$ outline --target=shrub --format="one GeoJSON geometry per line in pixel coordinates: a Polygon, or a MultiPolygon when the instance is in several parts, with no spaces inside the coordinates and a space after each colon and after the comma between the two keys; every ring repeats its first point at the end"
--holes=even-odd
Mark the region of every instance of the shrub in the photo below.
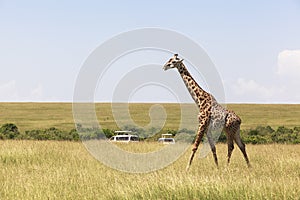
{"type": "Polygon", "coordinates": [[[104,134],[106,137],[106,138],[110,138],[114,135],[114,131],[109,129],[104,129],[102,130],[104,134]]]}
{"type": "Polygon", "coordinates": [[[17,138],[20,134],[20,133],[17,126],[15,124],[11,123],[7,123],[3,125],[0,128],[0,132],[1,134],[0,139],[13,139],[17,138]]]}
{"type": "Polygon", "coordinates": [[[72,129],[69,133],[70,137],[71,135],[72,140],[77,141],[79,141],[80,140],[79,135],[76,129],[72,129]]]}
{"type": "Polygon", "coordinates": [[[278,127],[278,129],[276,131],[277,134],[286,134],[291,133],[294,131],[291,129],[287,128],[283,126],[282,126],[278,127]]]}
{"type": "Polygon", "coordinates": [[[175,136],[177,133],[177,131],[173,130],[169,130],[168,128],[167,133],[168,134],[172,134],[172,136],[175,136]]]}
{"type": "MultiPolygon", "coordinates": [[[[76,124],[78,129],[73,129],[70,131],[66,131],[62,130],[52,127],[47,129],[39,130],[28,130],[21,134],[18,129],[17,125],[10,123],[5,123],[0,128],[0,139],[16,139],[39,140],[60,140],[79,141],[80,139],[84,140],[99,139],[104,139],[112,137],[114,135],[114,131],[110,129],[105,129],[101,130],[96,128],[83,128],[80,124],[76,124]],[[80,130],[80,135],[78,131],[78,130],[80,130]]],[[[299,144],[300,142],[300,127],[294,127],[293,129],[287,128],[283,126],[278,127],[276,131],[269,126],[263,127],[264,126],[259,126],[254,129],[241,130],[241,137],[245,143],[260,144],[276,143],[299,144]]],[[[125,126],[123,130],[128,130],[133,131],[134,134],[138,134],[141,139],[147,138],[147,140],[152,141],[156,141],[160,137],[162,133],[169,133],[176,137],[178,141],[184,141],[191,142],[195,140],[196,135],[194,130],[190,130],[184,129],[178,131],[169,129],[165,130],[158,130],[155,128],[150,128],[147,130],[133,126],[125,126]],[[150,133],[151,137],[148,137],[150,133]],[[156,133],[154,136],[153,133],[156,133]],[[159,131],[158,133],[155,132],[159,131]]],[[[218,139],[218,142],[226,142],[227,140],[226,136],[224,132],[222,132],[218,139]]],[[[219,136],[213,133],[213,137],[219,136]]],[[[218,138],[214,138],[215,141],[218,138]]]]}

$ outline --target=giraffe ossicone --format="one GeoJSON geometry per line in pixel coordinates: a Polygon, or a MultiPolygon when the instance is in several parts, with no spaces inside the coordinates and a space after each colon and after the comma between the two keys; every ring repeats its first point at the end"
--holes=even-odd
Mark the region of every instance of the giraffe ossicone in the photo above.
{"type": "Polygon", "coordinates": [[[228,152],[227,161],[229,165],[232,152],[234,148],[234,141],[238,146],[243,154],[248,167],[250,167],[250,163],[247,155],[245,145],[241,139],[240,134],[240,130],[241,120],[239,116],[232,111],[226,109],[220,105],[212,95],[201,88],[191,75],[183,63],[183,59],[179,59],[178,54],[174,54],[174,55],[163,67],[164,71],[171,69],[176,68],[180,74],[184,83],[196,104],[198,108],[199,112],[198,117],[199,125],[195,141],[193,145],[192,151],[187,167],[187,171],[189,168],[193,160],[195,154],[204,135],[206,135],[214,157],[215,164],[218,166],[218,162],[215,145],[212,134],[213,131],[217,130],[221,131],[224,130],[226,134],[228,147],[228,152]]]}

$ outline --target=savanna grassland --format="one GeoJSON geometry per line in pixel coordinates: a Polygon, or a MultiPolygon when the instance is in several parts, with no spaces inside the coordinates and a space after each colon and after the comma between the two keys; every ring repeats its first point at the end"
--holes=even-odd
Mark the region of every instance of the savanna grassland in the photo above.
{"type": "MultiPolygon", "coordinates": [[[[72,103],[0,103],[0,124],[9,123],[15,123],[21,131],[54,127],[64,130],[69,130],[75,128],[72,111],[72,103]]],[[[241,117],[242,121],[241,129],[255,128],[260,125],[265,126],[269,125],[273,128],[277,128],[279,126],[283,126],[292,128],[296,126],[300,126],[300,104],[287,105],[281,104],[227,104],[226,108],[233,110],[241,117]]],[[[96,103],[95,107],[98,119],[103,128],[117,129],[117,127],[112,114],[111,104],[107,103],[96,103]]],[[[149,123],[149,110],[153,104],[141,104],[135,103],[129,105],[129,108],[131,116],[136,123],[142,126],[149,123]]],[[[177,129],[180,119],[180,104],[161,104],[164,108],[168,116],[165,126],[166,129],[177,129]]]]}
{"type": "MultiPolygon", "coordinates": [[[[280,144],[266,145],[246,145],[252,164],[252,168],[248,169],[240,152],[236,148],[233,153],[231,165],[227,166],[226,161],[227,146],[219,143],[217,147],[220,163],[219,170],[215,167],[211,153],[205,158],[195,160],[189,172],[184,172],[190,151],[186,153],[170,166],[158,171],[141,174],[131,174],[115,170],[105,166],[91,156],[80,142],[36,141],[0,141],[0,199],[257,199],[299,199],[300,193],[300,145],[284,145],[280,144]]],[[[143,145],[141,143],[128,144],[127,149],[137,149],[136,145],[143,145]]],[[[150,145],[158,145],[154,143],[150,145]]]]}
{"type": "MultiPolygon", "coordinates": [[[[190,149],[174,163],[167,167],[157,171],[141,174],[132,174],[115,170],[104,165],[91,156],[81,142],[51,141],[0,140],[0,199],[299,199],[300,193],[300,145],[275,144],[261,145],[247,145],[247,151],[253,168],[248,169],[240,151],[235,147],[230,165],[226,164],[227,144],[217,144],[217,149],[220,165],[219,169],[215,167],[211,152],[205,159],[196,157],[189,172],[184,171],[190,154],[190,149]]],[[[74,123],[72,113],[72,104],[66,103],[0,103],[0,124],[13,123],[17,125],[21,131],[54,127],[65,130],[74,129],[74,123]]],[[[265,126],[269,125],[275,128],[279,126],[293,127],[300,126],[300,105],[245,105],[234,104],[226,106],[236,111],[243,121],[242,129],[253,128],[259,125],[265,126]]],[[[144,125],[149,122],[148,111],[152,104],[130,104],[130,113],[138,124],[144,125]]],[[[98,119],[105,128],[116,128],[109,104],[96,104],[98,119]]],[[[175,130],[179,121],[180,106],[176,104],[163,104],[168,116],[165,127],[175,130]]],[[[160,148],[157,143],[146,143],[141,142],[129,144],[123,147],[126,151],[139,152],[149,152],[160,148]]]]}

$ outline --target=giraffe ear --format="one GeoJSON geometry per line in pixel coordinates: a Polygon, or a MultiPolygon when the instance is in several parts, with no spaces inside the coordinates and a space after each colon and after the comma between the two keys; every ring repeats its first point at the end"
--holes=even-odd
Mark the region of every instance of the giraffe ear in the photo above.
{"type": "Polygon", "coordinates": [[[182,63],[184,59],[182,59],[178,62],[181,62],[182,63]]]}

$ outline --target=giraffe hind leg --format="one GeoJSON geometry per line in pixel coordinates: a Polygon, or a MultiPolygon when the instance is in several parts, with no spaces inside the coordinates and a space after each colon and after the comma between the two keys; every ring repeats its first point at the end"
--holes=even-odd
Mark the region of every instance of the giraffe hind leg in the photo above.
{"type": "Polygon", "coordinates": [[[230,163],[230,159],[234,148],[234,144],[232,136],[231,137],[228,133],[227,146],[228,144],[228,156],[227,157],[228,161],[227,159],[228,165],[230,163]]]}
{"type": "Polygon", "coordinates": [[[242,153],[243,153],[244,158],[249,168],[250,167],[251,167],[246,151],[246,149],[245,145],[242,141],[240,136],[240,132],[239,129],[238,129],[234,136],[234,139],[242,153]]]}
{"type": "Polygon", "coordinates": [[[215,144],[212,137],[211,133],[207,133],[207,138],[213,154],[215,163],[218,168],[218,161],[217,157],[215,144]]]}

